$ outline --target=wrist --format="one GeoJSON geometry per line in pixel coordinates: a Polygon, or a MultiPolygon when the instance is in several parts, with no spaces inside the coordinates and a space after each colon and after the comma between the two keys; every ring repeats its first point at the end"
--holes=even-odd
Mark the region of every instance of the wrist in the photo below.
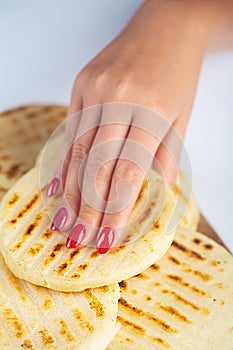
{"type": "Polygon", "coordinates": [[[142,42],[146,43],[147,38],[152,40],[154,39],[158,40],[162,32],[168,33],[169,30],[171,36],[174,29],[174,37],[179,34],[181,38],[191,36],[193,40],[197,39],[200,46],[206,46],[221,16],[222,5],[220,5],[219,0],[147,0],[136,13],[124,31],[131,31],[134,36],[136,35],[138,40],[142,39],[142,42]]]}

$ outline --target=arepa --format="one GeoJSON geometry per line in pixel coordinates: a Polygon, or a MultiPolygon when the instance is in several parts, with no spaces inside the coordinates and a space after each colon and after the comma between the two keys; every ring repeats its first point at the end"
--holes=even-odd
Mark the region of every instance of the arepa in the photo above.
{"type": "Polygon", "coordinates": [[[167,229],[172,213],[174,205],[174,197],[171,190],[164,184],[164,180],[157,174],[151,170],[148,174],[148,181],[145,181],[131,217],[132,225],[124,233],[121,245],[113,248],[105,255],[98,254],[95,247],[83,247],[72,250],[68,250],[65,246],[66,238],[64,234],[50,231],[51,219],[47,213],[53,216],[57,208],[59,198],[50,198],[45,207],[42,199],[45,194],[46,188],[51,175],[50,173],[42,179],[39,176],[40,170],[38,167],[31,170],[18,181],[3,198],[0,208],[0,214],[2,218],[0,225],[0,249],[8,266],[17,277],[38,285],[61,291],[81,291],[87,288],[93,288],[118,282],[141,272],[163,256],[172,242],[174,235],[174,231],[168,233],[167,229]]]}
{"type": "Polygon", "coordinates": [[[118,320],[122,325],[117,335],[109,346],[107,350],[128,350],[132,349],[149,350],[154,349],[193,350],[198,349],[213,350],[232,350],[233,346],[233,257],[228,251],[214,241],[201,234],[186,228],[180,227],[172,244],[167,253],[158,263],[154,263],[151,267],[142,273],[128,280],[120,282],[121,296],[119,303],[118,320]]]}
{"type": "Polygon", "coordinates": [[[58,125],[64,121],[67,112],[67,108],[59,105],[26,105],[0,113],[0,200],[4,194],[20,176],[30,169],[34,164],[38,152],[58,125]]]}
{"type": "Polygon", "coordinates": [[[0,256],[0,276],[1,280],[0,289],[0,349],[13,349],[23,349],[38,350],[42,349],[91,350],[96,349],[100,350],[105,349],[116,333],[117,302],[119,297],[119,288],[118,284],[85,291],[80,293],[64,293],[48,290],[47,288],[39,287],[18,279],[13,275],[4,263],[2,256],[0,256]]]}

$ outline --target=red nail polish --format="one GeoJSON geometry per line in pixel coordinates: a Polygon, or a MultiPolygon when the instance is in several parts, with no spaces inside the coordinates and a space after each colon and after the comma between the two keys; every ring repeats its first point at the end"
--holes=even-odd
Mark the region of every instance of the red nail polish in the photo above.
{"type": "Polygon", "coordinates": [[[57,231],[61,229],[65,224],[67,220],[68,216],[68,211],[65,207],[61,207],[56,214],[54,218],[51,226],[51,230],[53,231],[57,231]]]}
{"type": "Polygon", "coordinates": [[[113,243],[114,239],[114,230],[110,227],[104,227],[99,236],[97,240],[97,250],[100,254],[104,254],[108,252],[110,249],[113,243]]]}
{"type": "Polygon", "coordinates": [[[46,193],[48,197],[52,197],[53,196],[57,193],[59,186],[60,182],[58,178],[54,178],[50,183],[47,189],[47,192],[46,193]]]}
{"type": "Polygon", "coordinates": [[[76,248],[80,245],[84,238],[86,234],[86,230],[84,225],[80,224],[78,224],[72,229],[68,237],[66,242],[66,246],[68,249],[72,248],[76,248]]]}

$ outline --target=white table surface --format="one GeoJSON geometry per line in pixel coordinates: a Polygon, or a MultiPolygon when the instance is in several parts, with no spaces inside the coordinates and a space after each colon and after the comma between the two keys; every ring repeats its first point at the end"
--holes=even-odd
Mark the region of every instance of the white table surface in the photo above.
{"type": "MultiPolygon", "coordinates": [[[[65,1],[57,0],[32,1],[28,0],[0,1],[0,110],[26,103],[38,102],[61,103],[68,103],[73,80],[79,70],[103,47],[116,35],[142,0],[69,0],[65,1]]],[[[192,162],[193,178],[193,186],[201,208],[206,216],[229,247],[233,249],[233,114],[233,50],[217,54],[207,57],[204,61],[197,94],[186,139],[186,145],[192,162]]]]}

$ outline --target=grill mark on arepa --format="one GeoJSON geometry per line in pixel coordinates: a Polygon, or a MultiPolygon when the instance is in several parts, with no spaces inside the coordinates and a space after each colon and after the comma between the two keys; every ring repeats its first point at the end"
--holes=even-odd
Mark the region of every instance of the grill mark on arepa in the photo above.
{"type": "Polygon", "coordinates": [[[119,285],[120,287],[126,291],[127,291],[128,283],[128,282],[124,280],[120,282],[119,285]]]}
{"type": "Polygon", "coordinates": [[[54,108],[55,110],[57,106],[52,105],[48,105],[43,107],[42,106],[41,111],[45,113],[52,111],[54,111],[54,108]]]}
{"type": "MultiPolygon", "coordinates": [[[[80,252],[82,248],[78,248],[74,250],[69,254],[69,255],[64,262],[59,265],[57,269],[58,274],[59,274],[63,276],[64,274],[72,264],[72,263],[74,259],[80,252]]],[[[88,266],[87,262],[86,264],[83,264],[78,267],[78,270],[85,270],[88,266]]]]}
{"type": "Polygon", "coordinates": [[[75,339],[70,330],[68,326],[64,320],[62,319],[59,320],[60,326],[61,327],[59,333],[64,337],[65,337],[68,342],[72,342],[75,339]]]}
{"type": "Polygon", "coordinates": [[[151,342],[155,342],[157,343],[161,346],[162,346],[167,349],[172,349],[172,346],[164,340],[162,338],[158,337],[151,337],[149,338],[153,341],[151,342]]]}
{"type": "Polygon", "coordinates": [[[26,339],[20,346],[24,349],[34,350],[35,349],[32,344],[30,340],[31,339],[26,339]]]}
{"type": "Polygon", "coordinates": [[[135,343],[134,340],[127,337],[125,338],[126,337],[122,337],[118,335],[117,334],[118,341],[119,339],[120,344],[124,344],[125,342],[130,344],[134,344],[135,343]]]}
{"type": "Polygon", "coordinates": [[[183,277],[173,274],[167,274],[166,277],[168,279],[178,283],[178,284],[188,288],[192,291],[201,295],[204,296],[206,295],[206,292],[202,290],[197,288],[196,286],[192,285],[188,282],[184,281],[183,277]]]}
{"type": "Polygon", "coordinates": [[[40,335],[43,346],[48,349],[52,347],[51,346],[55,344],[55,340],[54,339],[46,328],[45,327],[43,328],[42,329],[38,331],[39,336],[40,335]]]}
{"type": "Polygon", "coordinates": [[[49,115],[43,115],[43,113],[48,114],[49,114],[54,111],[54,106],[52,105],[50,106],[42,106],[37,108],[32,111],[30,111],[26,114],[26,118],[31,119],[37,118],[41,117],[39,118],[46,116],[46,117],[49,115]]]}
{"type": "Polygon", "coordinates": [[[8,190],[0,186],[0,191],[4,193],[8,190]]]}
{"type": "Polygon", "coordinates": [[[51,308],[53,304],[53,303],[52,299],[50,299],[46,298],[43,303],[42,308],[43,309],[47,310],[51,308]]]}
{"type": "MultiPolygon", "coordinates": [[[[120,251],[121,251],[127,247],[125,246],[127,245],[124,244],[120,245],[121,246],[111,248],[111,251],[110,249],[109,254],[115,254],[119,252],[120,251]]],[[[95,253],[93,251],[93,253],[91,255],[95,253]]],[[[100,255],[98,252],[98,256],[100,255]]]]}
{"type": "Polygon", "coordinates": [[[6,308],[3,313],[5,322],[7,322],[13,329],[15,337],[19,339],[20,338],[21,338],[26,334],[25,329],[23,324],[15,314],[12,309],[8,308],[6,308]]]}
{"type": "Polygon", "coordinates": [[[45,114],[50,114],[52,111],[53,113],[56,108],[56,106],[50,105],[46,106],[39,106],[31,111],[27,112],[26,117],[26,118],[30,119],[37,118],[47,116],[45,117],[49,116],[45,114]],[[45,115],[42,114],[44,113],[45,115]]]}
{"type": "MultiPolygon", "coordinates": [[[[125,243],[122,245],[124,248],[125,244],[126,244],[130,242],[131,237],[133,237],[134,233],[130,232],[132,233],[129,233],[123,238],[122,243],[125,243]]],[[[118,248],[120,248],[119,246],[118,248]]]]}
{"type": "Polygon", "coordinates": [[[57,273],[62,276],[64,275],[65,271],[66,270],[68,266],[67,262],[63,263],[58,266],[57,273]]]}
{"type": "MultiPolygon", "coordinates": [[[[182,199],[183,202],[188,203],[190,202],[190,198],[185,195],[185,194],[177,184],[175,184],[173,188],[173,191],[175,195],[175,196],[179,197],[178,196],[182,199]]],[[[182,181],[181,179],[179,185],[182,185],[182,181]]]]}
{"type": "Polygon", "coordinates": [[[19,173],[20,167],[21,167],[24,165],[20,163],[18,164],[14,164],[6,171],[6,175],[8,179],[12,179],[14,177],[19,173]]]}
{"type": "Polygon", "coordinates": [[[203,247],[208,250],[212,250],[213,249],[213,245],[209,244],[204,244],[203,247]]]}
{"type": "Polygon", "coordinates": [[[134,332],[140,335],[144,335],[146,332],[146,330],[142,327],[124,318],[119,315],[117,317],[117,321],[118,321],[123,325],[121,326],[128,327],[134,332]]]}
{"type": "Polygon", "coordinates": [[[86,290],[85,293],[85,295],[89,304],[91,309],[95,312],[97,318],[103,318],[105,314],[105,313],[103,305],[91,291],[92,290],[86,290]]]}
{"type": "Polygon", "coordinates": [[[173,306],[167,305],[169,306],[163,305],[158,306],[164,311],[168,313],[173,316],[180,321],[183,322],[191,324],[192,323],[186,316],[181,313],[175,308],[173,306]]]}
{"type": "Polygon", "coordinates": [[[37,227],[42,218],[42,214],[40,213],[38,214],[37,214],[33,222],[27,227],[22,236],[21,241],[20,241],[10,250],[13,252],[14,252],[22,246],[25,242],[31,235],[32,233],[37,227]]]}
{"type": "Polygon", "coordinates": [[[156,282],[152,284],[156,287],[161,286],[161,283],[160,282],[156,282]]]}
{"type": "Polygon", "coordinates": [[[63,243],[57,243],[51,250],[49,256],[44,260],[43,265],[46,266],[54,261],[56,257],[59,253],[64,245],[63,243]]]}
{"type": "Polygon", "coordinates": [[[133,278],[143,279],[147,280],[151,278],[146,274],[144,273],[140,273],[132,277],[133,278]]]}
{"type": "Polygon", "coordinates": [[[181,218],[183,218],[182,221],[182,225],[187,226],[188,225],[188,221],[187,217],[183,217],[183,215],[181,215],[181,218]]]}
{"type": "Polygon", "coordinates": [[[213,260],[209,262],[210,264],[211,265],[215,267],[221,265],[221,261],[220,261],[213,260]]]}
{"type": "Polygon", "coordinates": [[[76,320],[78,320],[80,327],[85,330],[86,329],[88,329],[92,334],[94,330],[94,328],[85,317],[79,309],[76,308],[72,310],[73,316],[74,316],[76,320]]]}
{"type": "Polygon", "coordinates": [[[193,258],[195,258],[199,260],[206,260],[201,254],[185,246],[179,242],[178,242],[174,240],[172,243],[172,246],[177,249],[188,255],[193,258]]]}
{"type": "Polygon", "coordinates": [[[100,252],[99,254],[98,251],[94,250],[90,255],[91,260],[92,259],[97,257],[100,256],[100,252]]]}
{"type": "Polygon", "coordinates": [[[176,300],[187,306],[190,306],[193,310],[202,312],[202,313],[206,315],[209,314],[210,311],[208,309],[200,307],[195,304],[191,301],[188,300],[177,293],[175,291],[171,290],[164,289],[160,292],[163,294],[169,294],[173,296],[176,300]]]}
{"type": "Polygon", "coordinates": [[[44,248],[44,245],[39,243],[37,243],[31,247],[28,251],[27,253],[30,255],[34,256],[38,254],[41,250],[42,249],[44,248]]]}
{"type": "Polygon", "coordinates": [[[205,282],[209,281],[213,278],[209,274],[201,272],[202,271],[196,270],[191,269],[193,268],[188,267],[187,268],[183,268],[183,271],[187,273],[191,273],[195,276],[200,278],[201,279],[205,282]]]}
{"type": "Polygon", "coordinates": [[[152,264],[149,268],[149,270],[155,271],[159,271],[160,267],[159,265],[154,263],[155,264],[152,264]]]}
{"type": "Polygon", "coordinates": [[[153,209],[154,208],[150,205],[142,214],[139,218],[138,220],[138,224],[141,225],[148,219],[149,216],[150,218],[153,209]]]}
{"type": "Polygon", "coordinates": [[[178,330],[173,328],[164,321],[149,312],[143,311],[143,310],[136,307],[127,302],[124,298],[120,298],[119,303],[119,307],[124,309],[132,313],[145,318],[150,321],[154,323],[160,328],[164,331],[168,333],[176,333],[180,332],[178,330]]]}
{"type": "Polygon", "coordinates": [[[159,220],[155,221],[155,223],[153,225],[153,229],[158,230],[159,230],[161,225],[160,220],[159,220]]]}
{"type": "Polygon", "coordinates": [[[141,201],[144,196],[145,192],[147,192],[148,186],[148,182],[146,181],[144,181],[142,185],[141,189],[136,200],[133,210],[135,210],[135,209],[141,201]]]}
{"type": "Polygon", "coordinates": [[[88,268],[89,264],[87,263],[82,263],[84,264],[80,264],[77,269],[83,271],[84,271],[88,268]]]}
{"type": "Polygon", "coordinates": [[[49,229],[48,229],[42,234],[42,238],[46,240],[47,240],[55,233],[49,229]]]}
{"type": "Polygon", "coordinates": [[[9,200],[8,203],[9,207],[10,206],[14,205],[20,198],[18,194],[16,193],[15,192],[9,200]]]}
{"type": "Polygon", "coordinates": [[[32,208],[39,198],[39,194],[38,193],[33,196],[33,197],[24,207],[18,214],[16,217],[10,220],[10,223],[14,224],[26,214],[29,209],[33,209],[32,208]]]}
{"type": "Polygon", "coordinates": [[[175,257],[171,255],[170,255],[166,257],[168,258],[167,259],[171,262],[176,265],[181,265],[181,262],[175,257]]]}
{"type": "MultiPolygon", "coordinates": [[[[19,127],[15,134],[20,137],[20,136],[25,135],[25,130],[21,127],[19,127]]],[[[26,139],[23,141],[26,143],[29,141],[26,139]]],[[[13,121],[17,124],[19,122],[16,120],[13,121]]]]}
{"type": "Polygon", "coordinates": [[[173,191],[176,196],[178,196],[178,195],[180,191],[180,189],[178,185],[176,184],[174,184],[173,191]]]}
{"type": "Polygon", "coordinates": [[[98,287],[102,290],[101,291],[105,293],[109,291],[109,287],[107,284],[106,286],[98,287]]]}
{"type": "Polygon", "coordinates": [[[202,241],[198,238],[194,238],[193,241],[194,243],[199,245],[201,242],[202,241]]]}

